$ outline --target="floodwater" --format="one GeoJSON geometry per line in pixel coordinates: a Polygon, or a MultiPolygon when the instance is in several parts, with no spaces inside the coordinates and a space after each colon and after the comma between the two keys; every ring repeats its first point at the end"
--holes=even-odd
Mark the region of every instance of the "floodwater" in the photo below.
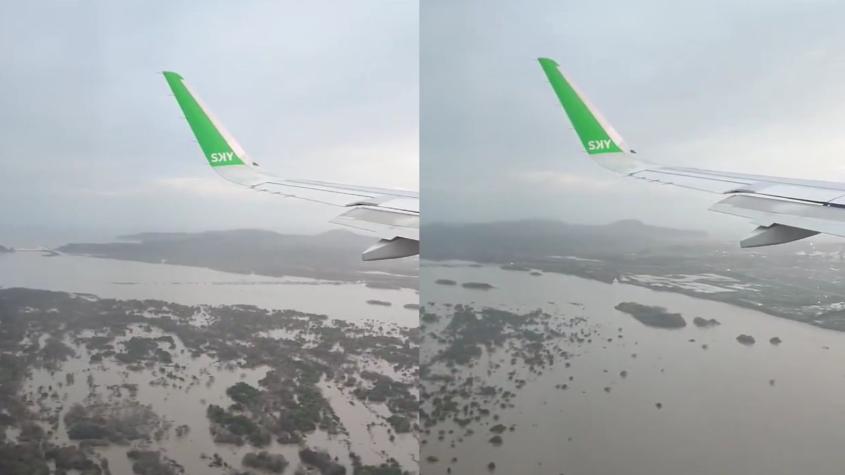
{"type": "MultiPolygon", "coordinates": [[[[106,457],[113,474],[132,473],[131,462],[125,453],[132,448],[143,447],[162,450],[164,454],[184,467],[187,473],[230,473],[230,469],[209,467],[210,457],[216,453],[233,468],[238,468],[245,453],[261,450],[284,455],[291,463],[285,473],[293,473],[298,464],[299,445],[281,445],[273,440],[270,445],[257,449],[248,445],[215,444],[209,430],[206,408],[210,404],[227,407],[234,402],[225,394],[227,388],[240,381],[259,387],[258,383],[267,373],[269,367],[239,368],[235,365],[221,365],[204,354],[194,359],[176,337],[176,348],[171,349],[167,343],[160,343],[161,348],[171,352],[174,363],[185,368],[174,373],[185,380],[168,378],[165,371],[147,368],[131,371],[109,359],[95,365],[89,364],[90,354],[83,345],[77,345],[69,338],[64,342],[75,350],[76,356],[63,364],[59,370],[35,369],[25,383],[23,392],[41,413],[59,415],[54,441],[69,444],[63,418],[72,405],[79,403],[104,402],[118,403],[133,400],[151,407],[170,427],[163,439],[148,444],[114,445],[96,448],[97,452],[106,457]],[[119,396],[112,397],[114,387],[125,384],[137,385],[137,393],[131,398],[123,388],[119,396]],[[38,395],[50,386],[59,398],[42,398],[38,395]],[[173,430],[180,425],[189,425],[190,431],[180,438],[173,430]],[[68,373],[73,374],[72,380],[65,379],[68,373]]],[[[350,394],[346,394],[329,382],[321,382],[321,388],[350,435],[332,435],[317,429],[306,438],[306,445],[327,450],[351,471],[351,463],[348,454],[351,449],[360,455],[364,463],[379,464],[392,457],[408,468],[416,468],[417,440],[412,434],[399,435],[391,443],[383,423],[377,416],[381,405],[363,405],[350,394]]],[[[116,346],[136,335],[153,338],[167,334],[158,329],[134,324],[126,335],[116,340],[116,346]]],[[[80,336],[89,337],[97,333],[85,332],[80,336]]]]}
{"type": "MultiPolygon", "coordinates": [[[[384,322],[387,332],[395,325],[418,326],[418,311],[406,309],[402,305],[419,302],[415,290],[372,289],[357,283],[342,283],[295,277],[279,278],[228,273],[193,267],[61,255],[50,257],[27,253],[0,255],[0,287],[18,287],[93,294],[103,298],[132,299],[156,299],[184,304],[250,304],[269,309],[291,309],[359,323],[370,321],[384,322]],[[366,300],[390,301],[392,306],[369,305],[366,300]]],[[[108,401],[114,385],[135,384],[138,391],[132,398],[125,389],[115,401],[135,400],[149,406],[171,426],[165,438],[147,445],[152,449],[162,449],[165,455],[184,466],[187,473],[231,473],[232,469],[209,467],[209,457],[216,453],[237,470],[244,453],[260,449],[213,443],[205,408],[211,403],[225,407],[233,403],[225,393],[226,388],[241,380],[256,387],[269,369],[265,367],[246,369],[223,365],[204,355],[194,359],[177,338],[177,349],[170,350],[175,363],[186,367],[176,373],[186,381],[173,381],[154,369],[133,371],[108,360],[91,365],[87,350],[68,338],[64,342],[76,351],[76,356],[63,363],[57,371],[34,369],[24,385],[24,395],[44,414],[58,414],[58,424],[54,437],[57,442],[67,442],[63,416],[74,403],[92,402],[89,381],[96,386],[94,394],[103,401],[108,401]],[[58,395],[57,399],[40,397],[41,389],[51,387],[58,395]],[[182,437],[176,436],[174,428],[185,423],[191,430],[182,437]],[[74,374],[72,384],[65,378],[68,373],[74,374]]],[[[388,411],[383,404],[363,404],[331,382],[323,381],[320,387],[350,434],[333,436],[318,430],[307,436],[306,445],[327,450],[351,471],[350,449],[359,454],[365,464],[379,464],[391,456],[415,474],[418,455],[418,443],[415,434],[400,434],[391,442],[382,419],[388,411]]],[[[126,451],[138,445],[98,447],[97,452],[107,457],[113,474],[133,473],[126,451]]],[[[290,464],[285,474],[293,473],[299,464],[298,445],[281,445],[274,441],[260,450],[284,454],[290,464]]],[[[137,326],[123,340],[135,335],[160,336],[160,330],[137,326]]]]}
{"type": "Polygon", "coordinates": [[[413,327],[418,325],[418,311],[403,308],[403,304],[418,304],[418,292],[410,289],[373,289],[359,283],[344,283],[297,277],[271,277],[230,273],[195,267],[64,255],[46,257],[33,253],[13,253],[0,255],[0,287],[19,287],[93,294],[103,298],[132,299],[156,299],[190,305],[205,304],[211,305],[248,304],[270,309],[291,309],[304,312],[324,314],[334,318],[352,321],[372,319],[413,327]],[[391,306],[366,304],[367,300],[391,301],[391,306]]]}
{"type": "MultiPolygon", "coordinates": [[[[451,438],[441,442],[430,436],[421,453],[421,473],[444,473],[446,465],[459,474],[487,473],[487,463],[496,463],[496,473],[545,474],[640,474],[644,475],[748,473],[785,474],[803,473],[826,474],[842,473],[845,458],[845,334],[725,304],[623,284],[608,284],[567,275],[547,274],[539,276],[487,266],[475,267],[424,262],[421,268],[421,286],[427,307],[446,314],[445,303],[464,303],[523,312],[540,308],[553,315],[586,317],[588,325],[599,330],[591,342],[580,346],[568,369],[560,362],[540,376],[526,376],[528,383],[517,392],[513,408],[498,410],[500,424],[516,425],[515,431],[503,433],[504,445],[492,447],[487,422],[472,427],[476,432],[450,448],[451,438]],[[669,311],[682,313],[688,325],[680,330],[648,327],[613,307],[625,301],[666,307],[669,311]],[[694,316],[719,319],[722,325],[704,329],[691,324],[694,316]],[[461,289],[460,282],[488,282],[496,287],[488,291],[461,289]],[[740,333],[753,336],[757,343],[746,347],[735,340],[740,333]],[[459,286],[435,285],[435,279],[455,279],[459,286]],[[768,342],[775,335],[783,340],[779,346],[768,342]],[[433,464],[424,462],[432,454],[441,461],[433,464]],[[568,381],[568,391],[554,388],[568,381]]],[[[505,357],[488,381],[514,390],[504,375],[514,369],[505,357]]],[[[457,429],[449,423],[432,427],[432,431],[457,429]]],[[[472,369],[486,376],[488,367],[472,369]]]]}

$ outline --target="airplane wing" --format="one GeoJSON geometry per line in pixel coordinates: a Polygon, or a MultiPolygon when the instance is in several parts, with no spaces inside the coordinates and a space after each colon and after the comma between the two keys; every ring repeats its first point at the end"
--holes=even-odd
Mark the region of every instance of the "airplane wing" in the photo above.
{"type": "Polygon", "coordinates": [[[746,218],[758,226],[750,236],[740,242],[741,247],[754,247],[786,243],[821,233],[845,237],[845,183],[795,179],[715,171],[692,168],[663,166],[635,158],[636,152],[628,148],[620,135],[572,82],[562,74],[557,63],[549,58],[539,58],[539,62],[589,157],[601,166],[629,177],[657,183],[666,184],[724,195],[710,210],[746,218]]]}
{"type": "Polygon", "coordinates": [[[259,191],[286,197],[303,199],[343,208],[343,212],[331,222],[375,234],[381,240],[363,252],[362,257],[365,261],[405,257],[419,254],[419,198],[417,192],[358,186],[303,179],[281,178],[264,172],[258,164],[252,160],[240,145],[177,73],[167,71],[163,74],[200,146],[202,151],[213,170],[228,181],[259,191]]]}

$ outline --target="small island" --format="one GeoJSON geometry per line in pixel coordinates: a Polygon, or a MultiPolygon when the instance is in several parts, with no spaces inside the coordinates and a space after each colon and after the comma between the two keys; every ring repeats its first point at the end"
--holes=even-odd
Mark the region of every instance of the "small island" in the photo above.
{"type": "Polygon", "coordinates": [[[668,312],[665,308],[657,306],[649,306],[633,302],[623,302],[616,305],[615,309],[621,312],[629,314],[641,323],[647,326],[662,328],[681,328],[686,326],[686,322],[680,313],[674,313],[668,312]]]}
{"type": "Polygon", "coordinates": [[[709,328],[720,325],[720,323],[717,319],[713,318],[708,319],[700,317],[695,317],[693,320],[694,325],[700,328],[709,328]]]}
{"type": "Polygon", "coordinates": [[[467,282],[462,284],[462,287],[467,289],[484,290],[489,290],[494,288],[494,286],[488,283],[476,282],[467,282]]]}
{"type": "Polygon", "coordinates": [[[755,340],[753,336],[744,334],[741,334],[735,338],[740,343],[744,345],[748,345],[749,346],[755,344],[755,340]]]}
{"type": "Polygon", "coordinates": [[[522,265],[511,263],[509,264],[505,264],[500,266],[500,269],[505,270],[516,271],[520,271],[527,272],[531,270],[530,268],[522,265]]]}

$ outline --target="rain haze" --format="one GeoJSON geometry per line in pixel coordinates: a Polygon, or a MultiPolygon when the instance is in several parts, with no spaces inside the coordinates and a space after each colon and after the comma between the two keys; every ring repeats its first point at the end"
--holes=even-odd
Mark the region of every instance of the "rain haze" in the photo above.
{"type": "Polygon", "coordinates": [[[752,226],[741,219],[707,212],[718,196],[625,179],[590,163],[535,59],[543,55],[555,59],[643,159],[665,164],[789,177],[845,181],[845,138],[845,54],[841,47],[845,34],[838,24],[845,10],[838,2],[537,2],[528,5],[496,1],[480,9],[477,2],[429,2],[422,11],[421,78],[421,163],[424,206],[428,219],[440,221],[488,221],[509,219],[542,218],[597,224],[633,217],[652,224],[699,229],[734,239],[748,234],[752,226]]]}
{"type": "MultiPolygon", "coordinates": [[[[565,2],[540,0],[520,3],[500,1],[426,2],[421,12],[421,180],[425,221],[420,286],[425,311],[421,319],[421,423],[427,430],[419,447],[431,473],[631,474],[798,473],[833,474],[842,472],[843,419],[839,399],[845,341],[844,240],[750,241],[774,246],[741,250],[738,241],[750,235],[755,224],[707,210],[723,196],[625,178],[591,163],[536,58],[551,57],[619,132],[640,159],[666,165],[844,182],[845,60],[841,4],[832,2],[565,2]]],[[[811,208],[799,202],[769,207],[776,224],[811,208]]],[[[575,119],[587,141],[595,138],[586,122],[575,119]]],[[[561,95],[577,114],[579,107],[563,85],[561,95]]],[[[782,228],[773,226],[757,237],[777,235],[782,228]]],[[[834,207],[820,209],[839,219],[834,207]]]]}
{"type": "MultiPolygon", "coordinates": [[[[233,473],[371,473],[387,463],[404,473],[418,473],[419,441],[411,426],[417,417],[418,326],[417,258],[364,260],[380,234],[359,235],[331,221],[339,215],[360,212],[362,205],[337,207],[263,193],[227,182],[210,167],[183,113],[189,117],[211,158],[234,151],[280,179],[307,179],[361,187],[375,200],[389,196],[369,188],[418,190],[419,8],[415,1],[302,2],[292,1],[38,1],[1,2],[0,9],[0,139],[3,145],[0,179],[0,369],[0,475],[59,472],[227,475],[233,473]],[[211,130],[203,112],[220,121],[247,153],[211,130]],[[180,75],[205,106],[199,111],[181,86],[167,71],[180,75]],[[379,380],[378,407],[371,406],[370,376],[379,380]],[[318,348],[334,348],[330,364],[318,348]]],[[[415,199],[408,197],[393,211],[377,210],[408,223],[407,234],[415,238],[415,199]]],[[[252,172],[229,158],[227,172],[252,172]]],[[[404,256],[413,251],[417,240],[401,241],[404,256]]],[[[350,194],[327,190],[336,203],[350,194]]]]}
{"type": "Polygon", "coordinates": [[[4,244],[23,245],[75,239],[110,239],[116,234],[143,231],[193,231],[247,227],[310,233],[334,228],[326,222],[339,213],[334,209],[239,189],[218,178],[206,164],[160,72],[166,70],[179,71],[256,161],[276,175],[364,185],[417,189],[418,174],[418,8],[415,2],[380,2],[376,5],[329,2],[172,2],[101,2],[6,2],[0,9],[0,63],[4,72],[0,81],[0,135],[5,159],[0,193],[3,221],[0,230],[4,244]]]}

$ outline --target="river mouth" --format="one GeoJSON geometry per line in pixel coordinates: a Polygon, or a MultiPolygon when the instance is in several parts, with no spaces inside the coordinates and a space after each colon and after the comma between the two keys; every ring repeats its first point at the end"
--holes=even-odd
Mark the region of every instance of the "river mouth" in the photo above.
{"type": "Polygon", "coordinates": [[[420,283],[432,323],[425,323],[421,348],[425,392],[423,411],[432,411],[431,400],[449,390],[460,412],[467,403],[491,412],[467,423],[462,415],[437,419],[426,431],[421,454],[423,473],[451,468],[453,473],[484,473],[493,462],[497,473],[561,473],[701,474],[720,473],[797,473],[813,467],[813,473],[837,473],[845,458],[837,447],[844,441],[845,403],[835,395],[845,393],[845,375],[841,363],[845,357],[845,334],[719,302],[619,283],[610,284],[561,274],[520,272],[489,266],[423,262],[420,283]],[[551,327],[583,319],[563,332],[566,337],[542,343],[556,349],[554,362],[532,368],[519,356],[531,348],[529,339],[515,339],[482,351],[467,364],[446,367],[438,356],[444,349],[443,341],[432,341],[431,332],[441,335],[455,317],[459,303],[479,315],[486,307],[523,316],[536,310],[547,314],[551,327]],[[635,302],[682,315],[687,324],[678,328],[650,327],[614,307],[624,302],[635,302]],[[482,282],[492,286],[487,291],[462,288],[462,282],[482,282]],[[737,340],[740,335],[754,336],[754,345],[737,340]],[[705,327],[692,323],[696,316],[709,323],[705,327]],[[455,392],[472,377],[468,391],[455,392]],[[573,332],[583,337],[575,342],[568,339],[573,332]],[[492,431],[501,424],[504,432],[492,431]],[[502,443],[491,438],[498,433],[502,443]]]}

